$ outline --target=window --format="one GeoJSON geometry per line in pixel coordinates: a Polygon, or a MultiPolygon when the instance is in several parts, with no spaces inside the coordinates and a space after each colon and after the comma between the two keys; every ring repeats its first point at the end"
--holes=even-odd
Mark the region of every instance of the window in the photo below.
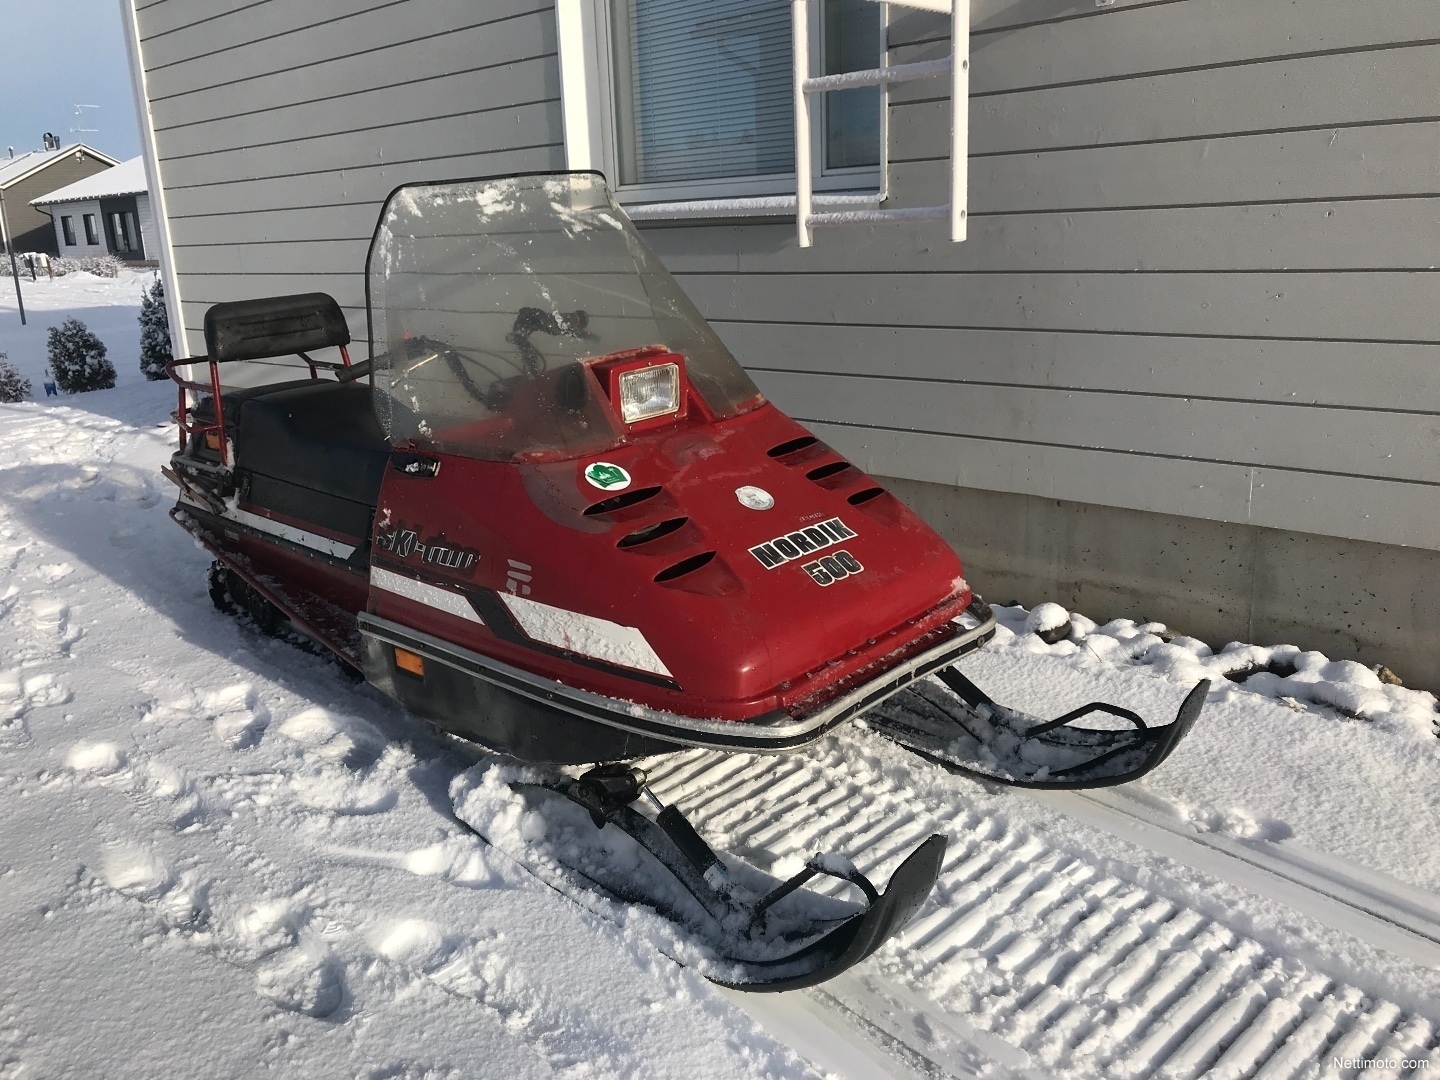
{"type": "Polygon", "coordinates": [[[110,216],[111,231],[114,238],[114,248],[117,253],[129,253],[137,249],[133,215],[129,213],[114,212],[110,216]]]}
{"type": "Polygon", "coordinates": [[[67,246],[76,246],[76,236],[74,228],[73,219],[71,216],[61,216],[61,222],[64,244],[67,246]]]}
{"type": "Polygon", "coordinates": [[[617,181],[623,185],[776,174],[793,171],[793,113],[791,104],[789,6],[764,0],[615,0],[611,4],[616,123],[617,181]]]}
{"type": "Polygon", "coordinates": [[[87,245],[95,246],[99,244],[95,215],[91,214],[83,214],[83,221],[87,245]]]}
{"type": "MultiPolygon", "coordinates": [[[[737,195],[782,194],[793,190],[794,160],[792,29],[789,5],[777,0],[573,0],[560,6],[568,133],[576,93],[584,96],[582,114],[591,122],[581,144],[600,143],[587,154],[566,134],[572,168],[601,167],[627,201],[658,201],[737,195]],[[594,53],[576,58],[581,46],[566,46],[566,18],[596,25],[594,53]],[[582,78],[574,73],[589,65],[582,78]]],[[[816,160],[825,167],[816,187],[878,188],[882,97],[877,87],[825,94],[823,123],[816,124],[816,160]]],[[[812,54],[822,56],[827,73],[879,66],[883,37],[881,5],[865,0],[817,0],[812,54]]]]}
{"type": "MultiPolygon", "coordinates": [[[[826,170],[880,165],[880,121],[882,102],[878,86],[828,92],[824,97],[824,161],[826,170]]],[[[822,59],[824,74],[837,74],[880,66],[880,7],[870,0],[824,0],[822,59]]]]}

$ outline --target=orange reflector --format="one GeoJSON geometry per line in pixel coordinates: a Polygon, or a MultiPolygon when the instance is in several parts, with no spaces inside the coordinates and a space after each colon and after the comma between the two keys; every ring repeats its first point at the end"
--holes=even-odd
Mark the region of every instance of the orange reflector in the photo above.
{"type": "Polygon", "coordinates": [[[205,441],[207,448],[218,451],[220,444],[219,438],[217,434],[212,432],[205,433],[205,441]]]}
{"type": "Polygon", "coordinates": [[[424,677],[424,663],[422,657],[410,651],[397,647],[394,650],[397,667],[412,674],[424,677]]]}

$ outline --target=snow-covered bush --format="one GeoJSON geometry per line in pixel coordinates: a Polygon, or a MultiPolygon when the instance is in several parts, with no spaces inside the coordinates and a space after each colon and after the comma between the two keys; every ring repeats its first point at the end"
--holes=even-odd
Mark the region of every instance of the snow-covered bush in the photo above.
{"type": "Polygon", "coordinates": [[[30,396],[32,389],[32,383],[22,376],[9,361],[6,353],[0,351],[0,403],[14,403],[24,400],[30,396]]]}
{"type": "Polygon", "coordinates": [[[140,344],[140,367],[147,380],[156,381],[166,378],[165,365],[172,360],[171,343],[162,281],[158,275],[152,287],[143,291],[139,319],[141,331],[140,344]]]}
{"type": "Polygon", "coordinates": [[[113,255],[87,255],[76,258],[64,257],[52,259],[52,268],[56,277],[76,272],[87,272],[101,277],[114,278],[118,276],[120,263],[113,255]]]}
{"type": "Polygon", "coordinates": [[[115,369],[106,357],[106,346],[78,319],[68,318],[58,327],[48,328],[48,355],[50,368],[60,389],[70,393],[114,388],[116,376],[115,369]]]}
{"type": "MultiPolygon", "coordinates": [[[[14,258],[14,270],[20,275],[22,279],[29,280],[33,274],[27,263],[27,258],[34,259],[35,273],[37,277],[46,277],[46,272],[39,253],[23,252],[16,251],[14,258]]],[[[12,277],[12,265],[9,253],[0,248],[0,276],[12,277]]]]}

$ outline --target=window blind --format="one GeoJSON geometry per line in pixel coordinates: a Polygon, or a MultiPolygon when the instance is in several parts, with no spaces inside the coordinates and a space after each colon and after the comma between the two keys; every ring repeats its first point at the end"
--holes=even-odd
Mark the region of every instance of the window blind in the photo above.
{"type": "Polygon", "coordinates": [[[792,60],[789,5],[780,0],[611,0],[616,120],[620,180],[624,185],[788,173],[794,170],[794,121],[791,80],[792,60]]]}

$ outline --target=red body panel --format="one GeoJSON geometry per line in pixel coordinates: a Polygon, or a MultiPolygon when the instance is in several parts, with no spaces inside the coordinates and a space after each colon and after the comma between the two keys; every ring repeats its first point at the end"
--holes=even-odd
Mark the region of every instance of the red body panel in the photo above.
{"type": "Polygon", "coordinates": [[[631,443],[603,454],[571,461],[504,463],[445,456],[433,478],[389,470],[380,492],[372,564],[432,584],[495,590],[640,630],[674,681],[582,664],[499,637],[484,624],[372,587],[368,611],[575,686],[684,715],[739,720],[777,708],[804,709],[837,683],[886,659],[961,613],[971,599],[958,558],[946,543],[888,492],[850,502],[879,486],[818,441],[778,457],[771,450],[806,437],[805,430],[770,405],[721,421],[695,419],[633,436],[631,443]],[[818,549],[769,568],[749,549],[807,528],[818,549]],[[602,490],[585,479],[585,468],[598,460],[622,467],[632,479],[622,490],[602,490]],[[804,565],[843,553],[862,568],[825,584],[804,565]],[[685,518],[684,524],[647,543],[617,546],[640,529],[685,518]],[[741,486],[760,487],[775,500],[772,509],[750,509],[736,495],[741,486]],[[660,491],[640,502],[608,512],[595,512],[596,504],[653,488],[660,491]],[[712,551],[713,557],[691,572],[657,583],[662,572],[712,551]],[[463,553],[449,566],[420,554],[420,548],[463,553]],[[815,527],[838,518],[845,529],[815,527]]]}

